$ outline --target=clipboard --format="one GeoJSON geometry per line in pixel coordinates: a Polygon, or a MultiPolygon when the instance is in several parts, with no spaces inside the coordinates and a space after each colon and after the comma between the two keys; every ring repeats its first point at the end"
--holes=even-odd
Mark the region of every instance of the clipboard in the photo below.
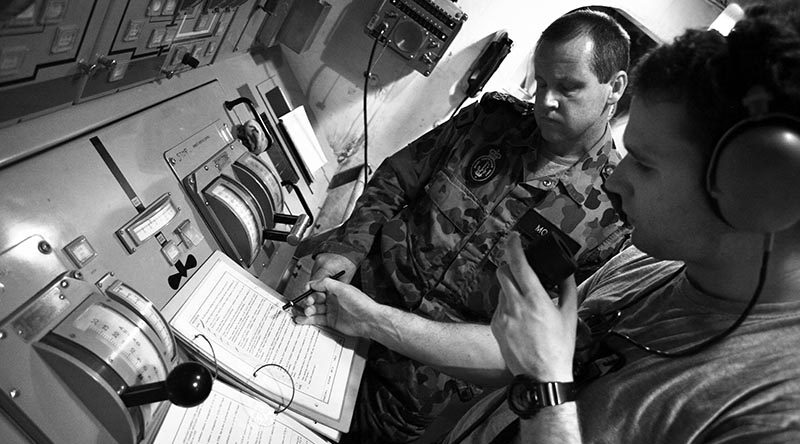
{"type": "MultiPolygon", "coordinates": [[[[221,379],[274,405],[286,403],[286,381],[271,380],[267,373],[260,373],[258,378],[250,376],[260,359],[243,350],[241,345],[231,339],[232,333],[220,327],[229,321],[235,322],[235,316],[225,311],[226,320],[208,318],[212,310],[246,310],[253,331],[260,332],[279,321],[282,334],[276,337],[284,340],[302,328],[304,336],[314,335],[316,343],[328,344],[335,353],[340,352],[342,359],[329,367],[296,369],[300,373],[320,371],[325,374],[306,375],[307,379],[322,378],[333,378],[327,391],[329,398],[315,398],[299,389],[295,390],[289,410],[340,432],[348,432],[365,363],[368,342],[362,339],[346,336],[327,328],[314,326],[298,326],[289,319],[290,328],[283,318],[275,317],[272,305],[285,316],[289,316],[280,307],[287,299],[256,278],[220,251],[215,251],[166,305],[162,312],[179,341],[187,347],[191,353],[214,368],[214,355],[221,379]],[[203,340],[194,340],[201,333],[213,345],[213,349],[203,340]],[[240,289],[240,293],[228,293],[232,286],[240,289]],[[261,313],[271,313],[267,316],[260,317],[261,313]],[[225,286],[224,292],[218,290],[225,286]],[[342,347],[336,350],[336,344],[342,347]]],[[[297,344],[275,341],[287,349],[298,350],[297,344]]],[[[243,330],[236,329],[237,334],[244,336],[243,330]]],[[[283,366],[290,369],[293,362],[283,366]]],[[[297,374],[292,380],[300,380],[297,374]]]]}

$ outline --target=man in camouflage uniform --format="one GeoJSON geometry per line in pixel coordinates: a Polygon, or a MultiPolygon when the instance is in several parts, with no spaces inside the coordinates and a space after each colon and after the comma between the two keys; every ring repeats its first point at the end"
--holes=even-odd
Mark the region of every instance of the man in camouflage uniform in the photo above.
{"type": "Polygon", "coordinates": [[[504,259],[506,234],[526,228],[518,226],[521,218],[532,209],[579,244],[577,278],[585,278],[617,251],[627,234],[601,187],[619,160],[607,121],[626,87],[629,43],[626,32],[607,15],[585,11],[561,17],[544,32],[534,55],[537,85],[535,105],[498,93],[486,93],[481,100],[388,158],[376,171],[348,221],[316,250],[312,281],[345,269],[344,283],[350,281],[370,297],[345,284],[325,280],[325,292],[316,293],[296,309],[297,323],[329,325],[348,334],[373,338],[350,432],[342,442],[409,442],[420,436],[455,393],[464,401],[480,390],[475,384],[499,385],[510,378],[488,325],[497,304],[500,288],[495,272],[504,259]]]}

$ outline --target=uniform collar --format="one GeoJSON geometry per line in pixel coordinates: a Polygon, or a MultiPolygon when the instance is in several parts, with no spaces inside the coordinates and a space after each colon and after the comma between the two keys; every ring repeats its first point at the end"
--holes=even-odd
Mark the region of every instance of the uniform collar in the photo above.
{"type": "MultiPolygon", "coordinates": [[[[571,167],[559,175],[534,179],[534,173],[532,169],[526,167],[524,182],[543,189],[551,189],[560,183],[565,191],[576,203],[583,205],[590,196],[592,190],[601,188],[599,183],[609,174],[614,165],[609,165],[609,160],[615,152],[611,129],[607,124],[605,132],[601,139],[591,148],[571,167]]],[[[528,141],[528,147],[535,146],[535,150],[529,150],[525,157],[526,165],[536,165],[537,150],[542,146],[538,128],[528,141]]]]}

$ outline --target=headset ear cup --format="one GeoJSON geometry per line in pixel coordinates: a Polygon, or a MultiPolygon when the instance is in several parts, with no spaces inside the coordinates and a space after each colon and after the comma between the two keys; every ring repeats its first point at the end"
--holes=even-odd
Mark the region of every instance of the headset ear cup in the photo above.
{"type": "Polygon", "coordinates": [[[712,156],[707,175],[707,188],[721,218],[734,228],[752,232],[779,232],[800,222],[800,122],[792,117],[783,115],[770,115],[743,121],[731,128],[720,140],[712,156]]]}

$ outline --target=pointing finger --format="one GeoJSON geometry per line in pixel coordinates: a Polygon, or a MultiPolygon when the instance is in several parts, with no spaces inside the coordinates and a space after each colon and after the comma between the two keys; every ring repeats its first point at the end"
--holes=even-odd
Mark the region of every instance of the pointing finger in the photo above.
{"type": "Polygon", "coordinates": [[[522,297],[521,291],[518,287],[516,282],[511,275],[509,268],[506,264],[497,269],[496,276],[500,285],[502,290],[498,297],[498,309],[501,303],[505,307],[505,299],[512,299],[522,297]]]}
{"type": "Polygon", "coordinates": [[[327,320],[325,315],[314,315],[312,316],[298,316],[294,318],[295,323],[301,325],[310,325],[327,326],[327,320]]]}
{"type": "Polygon", "coordinates": [[[323,314],[327,313],[327,304],[315,304],[307,307],[303,310],[303,314],[308,317],[310,317],[314,315],[323,314]]]}
{"type": "Polygon", "coordinates": [[[573,313],[577,311],[577,294],[576,283],[573,275],[571,275],[565,279],[560,286],[559,305],[563,313],[573,313]]]}

